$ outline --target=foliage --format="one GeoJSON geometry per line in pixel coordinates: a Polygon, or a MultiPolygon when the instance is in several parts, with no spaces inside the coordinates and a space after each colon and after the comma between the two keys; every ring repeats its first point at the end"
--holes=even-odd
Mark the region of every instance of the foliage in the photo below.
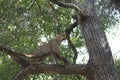
{"type": "MultiPolygon", "coordinates": [[[[17,64],[11,60],[9,56],[4,55],[0,55],[0,80],[10,80],[14,77],[10,75],[15,75],[17,70],[18,70],[19,67],[18,64],[17,64]]],[[[3,52],[3,54],[4,54],[4,53],[3,52]]]]}
{"type": "Polygon", "coordinates": [[[96,7],[98,15],[102,24],[104,28],[104,29],[109,28],[110,28],[111,25],[115,25],[116,23],[116,21],[117,23],[120,19],[119,11],[115,9],[112,5],[110,7],[109,2],[106,2],[106,0],[102,1],[104,0],[101,1],[96,1],[96,6],[98,7],[96,7]],[[108,5],[107,6],[107,4],[108,4],[108,5]]]}

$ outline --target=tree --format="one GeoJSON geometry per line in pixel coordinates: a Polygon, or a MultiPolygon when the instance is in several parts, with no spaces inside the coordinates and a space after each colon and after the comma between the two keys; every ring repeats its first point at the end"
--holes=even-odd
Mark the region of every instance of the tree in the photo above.
{"type": "MultiPolygon", "coordinates": [[[[93,0],[74,0],[69,2],[65,1],[63,2],[65,3],[60,2],[57,0],[48,0],[51,2],[61,7],[74,9],[76,14],[75,14],[72,16],[76,21],[67,28],[66,29],[66,34],[68,37],[68,41],[70,45],[74,52],[74,53],[76,53],[76,50],[72,44],[70,40],[70,34],[74,27],[80,27],[83,39],[85,40],[86,46],[88,50],[89,54],[89,60],[87,64],[86,65],[78,64],[73,64],[72,62],[73,65],[70,64],[66,67],[62,66],[64,65],[50,64],[43,64],[33,65],[29,64],[28,60],[34,59],[34,57],[30,58],[23,54],[19,54],[6,47],[2,45],[0,45],[0,50],[3,51],[7,51],[10,56],[12,56],[12,58],[20,64],[22,65],[22,67],[19,72],[14,79],[15,80],[21,80],[25,78],[27,76],[32,74],[41,73],[49,73],[68,74],[74,74],[81,75],[85,76],[88,80],[117,80],[117,75],[115,71],[113,58],[112,55],[107,39],[103,30],[101,22],[100,22],[96,12],[95,5],[95,1],[93,0]]],[[[76,55],[77,54],[75,54],[73,62],[75,63],[76,55]]]]}

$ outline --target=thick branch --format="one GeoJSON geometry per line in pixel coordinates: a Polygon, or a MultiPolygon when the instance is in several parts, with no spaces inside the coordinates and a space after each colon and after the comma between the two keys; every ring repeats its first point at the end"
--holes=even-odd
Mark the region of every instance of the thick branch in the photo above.
{"type": "Polygon", "coordinates": [[[73,63],[75,64],[76,63],[77,55],[78,54],[76,49],[74,45],[71,41],[70,38],[70,33],[74,30],[72,29],[78,26],[78,21],[77,21],[75,22],[69,26],[66,30],[66,34],[68,38],[67,38],[69,45],[73,51],[74,53],[73,63]]]}
{"type": "Polygon", "coordinates": [[[12,59],[19,63],[20,64],[24,66],[27,66],[28,64],[28,63],[25,58],[27,58],[24,54],[20,54],[16,52],[15,52],[9,48],[1,44],[0,45],[0,51],[3,51],[8,52],[6,54],[10,55],[12,59]]]}
{"type": "Polygon", "coordinates": [[[67,28],[66,29],[65,31],[67,35],[71,35],[70,34],[73,30],[74,28],[78,26],[78,21],[76,21],[67,28]]]}
{"type": "Polygon", "coordinates": [[[89,71],[88,66],[89,65],[81,65],[77,64],[75,65],[71,64],[71,65],[65,67],[64,65],[51,64],[47,65],[49,64],[42,64],[38,65],[31,65],[23,69],[24,68],[22,68],[13,80],[22,80],[26,77],[32,74],[46,73],[59,74],[63,74],[72,75],[70,74],[81,75],[79,74],[86,76],[87,76],[87,72],[89,71]]]}
{"type": "Polygon", "coordinates": [[[47,56],[47,54],[44,54],[40,56],[34,57],[30,55],[31,56],[23,54],[22,54],[15,52],[11,49],[1,44],[0,45],[0,51],[5,51],[7,55],[8,53],[9,57],[10,55],[12,59],[18,63],[23,67],[26,67],[31,64],[35,64],[38,63],[38,59],[39,61],[42,57],[43,58],[47,56]]]}
{"type": "Polygon", "coordinates": [[[83,17],[85,17],[86,16],[83,11],[79,8],[80,7],[73,3],[64,3],[60,2],[57,0],[48,0],[55,4],[61,7],[70,8],[76,10],[78,13],[79,11],[79,14],[83,17]]]}

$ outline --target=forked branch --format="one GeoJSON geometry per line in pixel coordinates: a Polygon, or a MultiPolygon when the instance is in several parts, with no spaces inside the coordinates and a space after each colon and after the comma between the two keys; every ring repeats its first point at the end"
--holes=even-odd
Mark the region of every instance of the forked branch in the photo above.
{"type": "Polygon", "coordinates": [[[12,80],[22,80],[26,77],[30,75],[42,73],[49,73],[56,74],[60,74],[73,75],[71,74],[80,75],[81,74],[86,76],[89,69],[87,68],[90,66],[86,65],[81,65],[77,64],[75,65],[71,64],[71,65],[65,67],[64,65],[54,64],[43,64],[39,65],[31,65],[25,68],[20,69],[20,70],[17,74],[15,78],[12,80]]]}
{"type": "Polygon", "coordinates": [[[70,8],[75,10],[83,17],[85,17],[85,15],[83,11],[82,9],[81,11],[81,8],[75,4],[73,3],[64,3],[60,2],[57,0],[48,0],[55,4],[61,7],[70,8]]]}

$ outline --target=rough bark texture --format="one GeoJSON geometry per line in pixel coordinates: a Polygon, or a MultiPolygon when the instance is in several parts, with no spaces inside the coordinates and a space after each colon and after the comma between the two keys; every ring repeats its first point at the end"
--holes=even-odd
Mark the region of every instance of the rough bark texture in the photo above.
{"type": "Polygon", "coordinates": [[[90,68],[92,72],[90,74],[90,80],[117,80],[116,77],[116,76],[113,60],[112,55],[110,49],[110,47],[108,45],[107,38],[106,40],[105,34],[104,34],[100,24],[96,16],[91,16],[84,21],[80,23],[81,25],[81,30],[86,43],[87,49],[88,47],[89,57],[89,63],[91,66],[91,68],[90,68]]]}
{"type": "MultiPolygon", "coordinates": [[[[89,55],[89,63],[87,63],[91,65],[90,71],[91,69],[91,73],[89,73],[89,78],[87,79],[92,80],[117,80],[116,74],[114,66],[114,63],[111,51],[105,35],[100,22],[95,11],[96,11],[94,6],[94,2],[91,0],[85,0],[91,4],[87,7],[91,7],[93,12],[84,19],[79,20],[79,22],[82,34],[84,39],[85,39],[86,45],[88,49],[89,55]]],[[[89,14],[89,11],[88,12],[89,14]]]]}
{"type": "Polygon", "coordinates": [[[89,67],[87,66],[89,65],[82,65],[78,64],[74,65],[73,64],[66,67],[64,65],[50,64],[46,65],[48,64],[42,64],[40,65],[31,65],[25,68],[21,68],[18,72],[17,75],[12,79],[15,80],[22,80],[28,76],[32,74],[44,73],[55,74],[64,74],[62,75],[66,74],[69,75],[73,74],[77,75],[81,74],[84,75],[88,75],[86,73],[86,69],[87,71],[89,67]]]}

